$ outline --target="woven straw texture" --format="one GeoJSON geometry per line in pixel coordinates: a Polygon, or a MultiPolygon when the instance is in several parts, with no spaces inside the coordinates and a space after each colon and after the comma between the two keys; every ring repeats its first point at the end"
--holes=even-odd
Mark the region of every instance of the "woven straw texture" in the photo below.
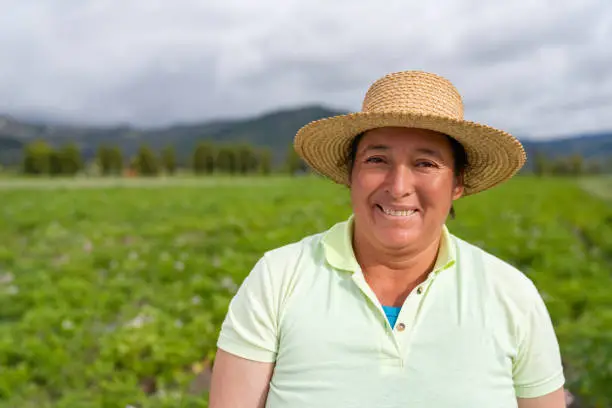
{"type": "Polygon", "coordinates": [[[390,126],[422,128],[443,133],[459,141],[465,147],[469,164],[465,174],[466,187],[463,196],[475,194],[500,184],[515,175],[526,162],[526,153],[520,142],[509,133],[484,125],[464,120],[463,100],[455,87],[446,79],[434,74],[418,71],[406,71],[387,75],[373,83],[365,95],[361,112],[321,119],[307,124],[298,131],[294,140],[294,148],[303,160],[316,172],[340,184],[348,185],[348,170],[345,163],[351,141],[357,135],[371,129],[390,126]]]}

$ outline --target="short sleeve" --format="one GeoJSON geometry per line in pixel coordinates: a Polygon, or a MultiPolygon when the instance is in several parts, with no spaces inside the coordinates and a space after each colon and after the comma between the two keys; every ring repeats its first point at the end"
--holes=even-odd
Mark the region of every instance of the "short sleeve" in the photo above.
{"type": "Polygon", "coordinates": [[[559,345],[549,313],[541,296],[534,290],[535,294],[532,298],[531,306],[522,325],[519,329],[520,335],[518,347],[518,354],[514,364],[513,371],[514,383],[516,396],[520,398],[530,398],[542,396],[554,391],[563,386],[565,381],[559,345]]]}
{"type": "Polygon", "coordinates": [[[219,348],[229,353],[248,359],[263,362],[275,362],[277,350],[277,311],[275,307],[275,292],[266,260],[262,256],[247,276],[230,302],[226,316],[222,324],[217,344],[219,348]]]}

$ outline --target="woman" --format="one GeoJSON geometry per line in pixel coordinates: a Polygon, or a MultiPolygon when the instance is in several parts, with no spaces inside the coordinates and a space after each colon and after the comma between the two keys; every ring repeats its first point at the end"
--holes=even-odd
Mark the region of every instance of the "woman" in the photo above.
{"type": "Polygon", "coordinates": [[[325,231],[265,253],[244,281],[230,305],[219,338],[210,394],[210,408],[249,407],[295,408],[308,407],[487,407],[564,408],[564,377],[558,343],[546,307],[535,286],[523,273],[491,254],[453,235],[444,225],[456,199],[492,188],[514,176],[527,160],[521,143],[506,132],[463,120],[463,107],[460,95],[449,81],[434,74],[410,71],[390,74],[376,81],[367,92],[361,112],[315,121],[302,128],[295,137],[296,152],[317,172],[350,188],[353,215],[325,231]]]}

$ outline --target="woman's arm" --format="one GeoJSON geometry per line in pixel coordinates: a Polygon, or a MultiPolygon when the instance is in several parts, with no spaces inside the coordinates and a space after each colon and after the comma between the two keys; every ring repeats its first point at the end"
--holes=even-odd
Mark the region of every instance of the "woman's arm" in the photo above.
{"type": "Polygon", "coordinates": [[[245,359],[218,349],[213,367],[209,397],[209,408],[264,408],[273,371],[274,363],[265,363],[245,359]]]}

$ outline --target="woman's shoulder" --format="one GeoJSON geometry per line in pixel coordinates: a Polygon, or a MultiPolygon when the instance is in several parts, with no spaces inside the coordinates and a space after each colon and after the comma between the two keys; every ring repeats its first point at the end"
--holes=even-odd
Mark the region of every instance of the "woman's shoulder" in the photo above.
{"type": "Polygon", "coordinates": [[[289,291],[301,280],[299,278],[312,273],[322,264],[323,260],[320,245],[323,233],[314,233],[316,234],[306,235],[301,238],[264,251],[256,263],[264,272],[265,277],[277,292],[282,293],[289,291]]]}
{"type": "Polygon", "coordinates": [[[262,256],[269,265],[280,266],[285,266],[294,264],[298,261],[314,262],[319,254],[318,248],[324,233],[323,232],[313,234],[304,236],[297,240],[294,240],[268,250],[264,252],[262,256]]]}
{"type": "Polygon", "coordinates": [[[452,238],[455,246],[457,263],[464,270],[468,270],[477,277],[489,286],[495,288],[501,292],[520,298],[539,296],[537,287],[535,285],[533,280],[518,264],[514,263],[512,259],[505,259],[482,246],[453,235],[452,238]]]}

